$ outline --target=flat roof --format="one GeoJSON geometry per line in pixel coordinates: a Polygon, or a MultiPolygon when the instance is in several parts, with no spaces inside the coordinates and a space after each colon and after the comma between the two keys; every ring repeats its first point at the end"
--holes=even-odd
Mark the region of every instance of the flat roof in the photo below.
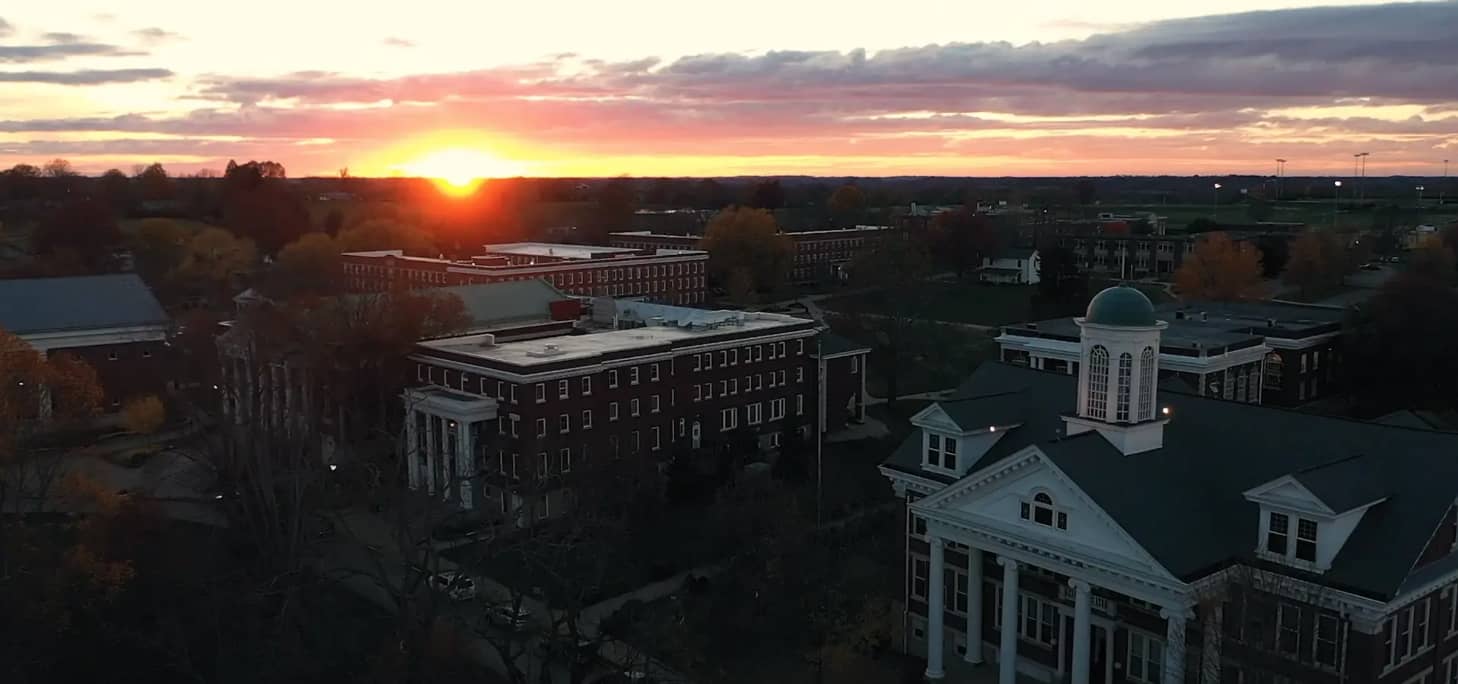
{"type": "Polygon", "coordinates": [[[632,253],[640,250],[632,248],[552,243],[525,242],[484,245],[487,254],[508,254],[524,256],[546,256],[571,259],[591,259],[595,255],[632,253]]]}
{"type": "MultiPolygon", "coordinates": [[[[1206,350],[1248,346],[1268,337],[1297,339],[1338,329],[1346,314],[1341,308],[1276,301],[1252,302],[1191,302],[1159,307],[1155,313],[1157,318],[1169,324],[1161,336],[1161,349],[1206,350]]],[[[1081,333],[1072,316],[1029,323],[1020,323],[1004,326],[1005,332],[1025,336],[1077,339],[1081,333]]]]}
{"type": "MultiPolygon", "coordinates": [[[[717,327],[680,327],[676,325],[664,325],[556,336],[526,341],[503,342],[483,347],[487,335],[467,335],[420,342],[419,347],[485,360],[526,367],[584,360],[630,350],[670,346],[680,342],[693,341],[712,342],[713,338],[750,332],[765,333],[782,330],[788,332],[797,327],[813,333],[813,321],[781,314],[761,313],[744,313],[742,322],[725,324],[717,327]]],[[[731,316],[740,312],[720,312],[731,316]]]]}

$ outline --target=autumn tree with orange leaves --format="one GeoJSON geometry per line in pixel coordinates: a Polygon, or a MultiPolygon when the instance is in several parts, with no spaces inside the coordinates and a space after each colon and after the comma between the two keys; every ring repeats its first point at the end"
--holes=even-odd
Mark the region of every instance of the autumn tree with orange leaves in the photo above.
{"type": "Polygon", "coordinates": [[[1188,299],[1227,301],[1259,297],[1262,271],[1259,250],[1249,243],[1233,241],[1222,231],[1206,234],[1175,274],[1175,284],[1179,294],[1188,299]]]}

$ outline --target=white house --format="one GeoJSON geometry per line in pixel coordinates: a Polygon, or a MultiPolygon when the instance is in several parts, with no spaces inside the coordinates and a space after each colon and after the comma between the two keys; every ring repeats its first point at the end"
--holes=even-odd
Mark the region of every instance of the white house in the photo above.
{"type": "Polygon", "coordinates": [[[996,257],[984,257],[979,272],[979,281],[991,283],[1029,285],[1038,283],[1040,258],[1037,250],[1028,248],[1009,248],[996,257]]]}

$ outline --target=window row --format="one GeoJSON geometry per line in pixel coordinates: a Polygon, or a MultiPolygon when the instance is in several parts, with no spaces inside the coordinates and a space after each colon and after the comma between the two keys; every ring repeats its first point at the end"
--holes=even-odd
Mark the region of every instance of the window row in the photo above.
{"type": "MultiPolygon", "coordinates": [[[[717,396],[715,392],[715,383],[711,382],[695,384],[693,388],[693,402],[712,400],[715,396],[723,397],[740,394],[741,390],[746,393],[765,389],[768,376],[768,387],[772,389],[786,385],[786,371],[782,370],[775,372],[744,376],[742,386],[739,377],[719,380],[717,396]]],[[[803,382],[803,368],[797,368],[796,382],[803,382]]]]}
{"type": "MultiPolygon", "coordinates": [[[[789,357],[787,342],[780,342],[757,344],[739,348],[724,349],[717,352],[717,367],[735,366],[742,362],[747,363],[761,362],[767,358],[771,360],[789,357]]],[[[715,366],[716,352],[694,353],[691,367],[693,371],[712,370],[715,366]]],[[[804,355],[805,339],[795,339],[795,356],[804,355]]],[[[799,371],[803,375],[803,368],[799,371]]]]}

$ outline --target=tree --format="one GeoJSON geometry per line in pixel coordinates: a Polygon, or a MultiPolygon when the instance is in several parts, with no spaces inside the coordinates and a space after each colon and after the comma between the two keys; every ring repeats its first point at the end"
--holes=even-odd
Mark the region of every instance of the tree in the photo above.
{"type": "Polygon", "coordinates": [[[285,173],[282,166],[272,162],[249,162],[240,166],[230,161],[222,182],[223,188],[222,206],[223,224],[236,234],[250,238],[266,254],[272,255],[310,231],[312,227],[307,209],[299,196],[292,191],[283,180],[285,173]]]}
{"type": "Polygon", "coordinates": [[[127,401],[122,407],[122,421],[127,430],[133,433],[145,435],[155,433],[166,421],[166,410],[161,400],[152,394],[127,401]]]}
{"type": "Polygon", "coordinates": [[[586,227],[589,232],[584,236],[589,244],[608,244],[608,233],[631,229],[632,219],[637,207],[637,189],[633,179],[619,176],[602,185],[597,194],[596,201],[596,210],[586,227]]]}
{"type": "Polygon", "coordinates": [[[789,239],[779,233],[773,216],[765,210],[732,206],[722,211],[710,221],[702,245],[709,254],[709,270],[716,281],[728,286],[735,282],[735,272],[747,273],[754,292],[764,294],[776,291],[782,284],[791,264],[794,248],[789,239]]]}
{"type": "Polygon", "coordinates": [[[60,158],[56,158],[46,163],[43,167],[43,175],[50,178],[62,178],[77,175],[69,161],[60,158]]]}
{"type": "Polygon", "coordinates": [[[1408,258],[1408,273],[1439,283],[1452,283],[1455,278],[1455,258],[1453,252],[1444,247],[1439,237],[1431,236],[1419,248],[1410,252],[1408,258]]]}
{"type": "Polygon", "coordinates": [[[128,241],[133,258],[134,269],[154,290],[161,288],[181,265],[188,252],[189,230],[173,219],[150,218],[139,222],[133,229],[128,241]]]}
{"type": "Polygon", "coordinates": [[[1097,199],[1097,188],[1094,182],[1090,179],[1080,179],[1075,186],[1075,193],[1079,204],[1083,206],[1087,206],[1095,203],[1097,199]]]}
{"type": "Polygon", "coordinates": [[[1040,319],[1074,315],[1088,301],[1088,276],[1079,268],[1076,255],[1069,248],[1060,246],[1050,240],[1038,249],[1039,280],[1032,313],[1033,317],[1040,319]]]}
{"type": "Polygon", "coordinates": [[[173,273],[173,280],[181,287],[200,293],[216,301],[225,301],[232,296],[235,283],[243,276],[252,272],[257,262],[257,252],[251,240],[238,237],[221,228],[210,227],[201,231],[187,242],[182,261],[173,273]]]}
{"type": "Polygon", "coordinates": [[[939,264],[956,272],[959,279],[964,278],[982,265],[983,258],[997,251],[1000,241],[993,225],[988,217],[965,207],[939,214],[934,217],[930,234],[930,246],[939,264]]]}
{"type": "Polygon", "coordinates": [[[863,192],[856,185],[848,184],[840,187],[831,195],[828,201],[828,208],[834,222],[838,227],[849,227],[854,225],[861,216],[865,208],[866,199],[863,192]]]}
{"type": "Polygon", "coordinates": [[[1330,291],[1340,285],[1344,274],[1343,257],[1340,244],[1332,234],[1327,232],[1308,231],[1300,236],[1292,245],[1283,278],[1284,282],[1297,287],[1303,298],[1330,291]]]}
{"type": "Polygon", "coordinates": [[[56,476],[55,460],[33,458],[23,450],[26,439],[47,421],[63,424],[95,415],[103,396],[94,369],[73,355],[62,353],[46,358],[18,336],[0,328],[0,512],[13,512],[7,506],[20,506],[25,501],[40,501],[56,476]]]}
{"type": "Polygon", "coordinates": [[[1275,278],[1280,276],[1287,266],[1290,256],[1290,240],[1282,235],[1264,235],[1257,239],[1256,245],[1261,254],[1262,275],[1266,278],[1275,278]]]}
{"type": "Polygon", "coordinates": [[[267,274],[263,286],[269,296],[287,299],[306,295],[321,296],[336,294],[342,290],[342,263],[339,245],[327,235],[320,233],[310,233],[281,249],[274,264],[267,274]]]}
{"type": "Polygon", "coordinates": [[[773,212],[783,207],[785,203],[785,194],[779,179],[766,179],[754,183],[750,188],[747,203],[750,207],[773,212]]]}
{"type": "Polygon", "coordinates": [[[853,301],[864,302],[867,311],[856,312],[871,330],[875,339],[871,354],[887,381],[887,403],[894,406],[898,394],[898,381],[904,362],[909,360],[909,352],[915,327],[922,318],[920,289],[929,271],[929,258],[921,245],[910,240],[895,238],[881,241],[872,248],[862,251],[851,264],[851,277],[857,286],[871,289],[867,296],[853,301]]]}
{"type": "Polygon", "coordinates": [[[1376,294],[1353,313],[1348,323],[1347,342],[1342,365],[1358,416],[1373,416],[1404,408],[1441,410],[1458,408],[1458,394],[1451,379],[1458,377],[1458,358],[1451,351],[1458,347],[1458,295],[1447,281],[1436,279],[1425,273],[1410,272],[1397,275],[1382,286],[1376,294]]]}
{"type": "Polygon", "coordinates": [[[386,218],[372,218],[357,223],[337,234],[337,247],[342,252],[350,252],[395,249],[403,250],[405,254],[413,256],[431,256],[439,252],[419,227],[386,218]]]}
{"type": "Polygon", "coordinates": [[[1179,293],[1185,298],[1221,301],[1245,299],[1260,295],[1261,271],[1259,252],[1248,243],[1231,241],[1224,233],[1216,232],[1208,235],[1198,242],[1193,253],[1187,257],[1175,275],[1175,283],[1179,293]]]}
{"type": "Polygon", "coordinates": [[[81,198],[66,204],[41,223],[35,239],[35,247],[38,254],[58,264],[66,264],[61,270],[89,274],[110,272],[116,268],[116,252],[123,242],[123,238],[111,209],[99,201],[81,198]]]}
{"type": "Polygon", "coordinates": [[[172,199],[175,192],[175,184],[169,176],[161,163],[153,163],[140,170],[137,174],[137,185],[142,199],[149,201],[154,201],[172,199]]]}

